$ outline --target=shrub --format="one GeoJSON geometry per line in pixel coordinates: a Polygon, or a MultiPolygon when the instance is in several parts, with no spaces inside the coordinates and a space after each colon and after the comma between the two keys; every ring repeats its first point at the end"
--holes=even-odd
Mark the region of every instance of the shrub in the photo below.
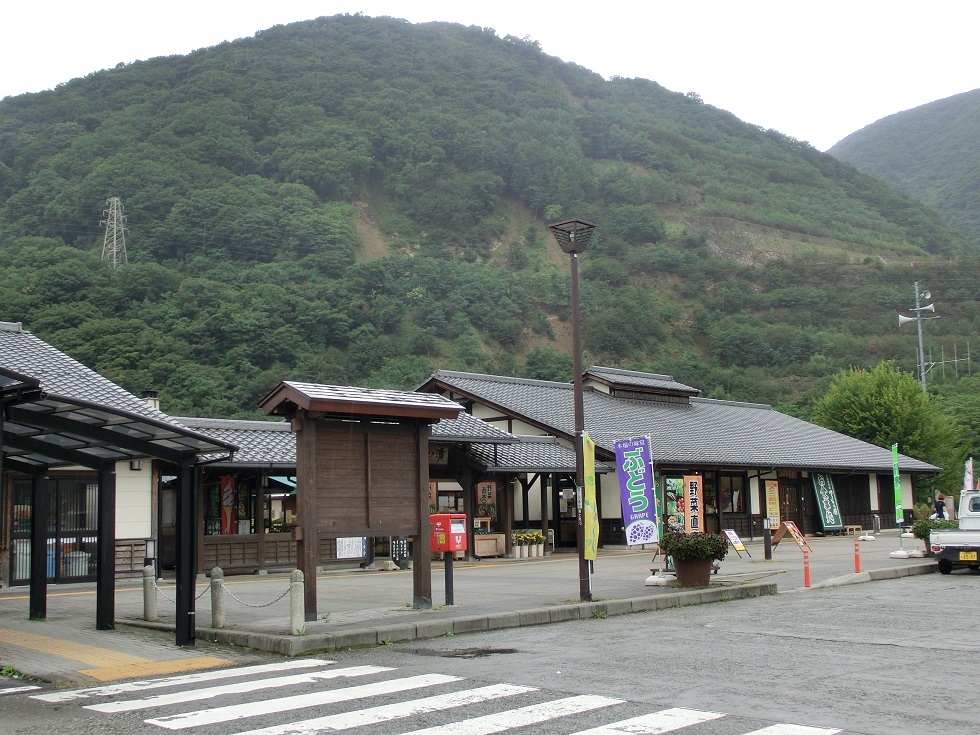
{"type": "Polygon", "coordinates": [[[728,550],[727,539],[711,533],[697,532],[686,534],[668,530],[661,535],[659,545],[662,552],[669,555],[676,561],[693,561],[707,559],[724,560],[728,550]]]}

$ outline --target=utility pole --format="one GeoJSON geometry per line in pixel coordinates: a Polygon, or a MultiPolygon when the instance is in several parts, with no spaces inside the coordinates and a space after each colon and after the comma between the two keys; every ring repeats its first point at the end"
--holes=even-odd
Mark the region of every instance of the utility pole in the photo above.
{"type": "Polygon", "coordinates": [[[127,257],[125,240],[126,218],[123,214],[123,205],[118,197],[113,197],[107,200],[108,209],[103,211],[104,219],[100,221],[100,225],[105,225],[106,229],[102,254],[102,258],[111,263],[114,269],[127,263],[127,257]]]}
{"type": "Polygon", "coordinates": [[[920,292],[918,282],[914,282],[915,307],[910,310],[915,313],[915,317],[898,316],[899,327],[905,323],[915,321],[917,326],[918,344],[918,364],[920,381],[923,393],[926,393],[926,373],[935,364],[931,363],[927,364],[923,347],[922,330],[922,319],[927,318],[940,318],[937,316],[923,317],[922,312],[927,311],[935,313],[935,304],[920,306],[920,299],[929,301],[932,297],[928,290],[920,292]]]}

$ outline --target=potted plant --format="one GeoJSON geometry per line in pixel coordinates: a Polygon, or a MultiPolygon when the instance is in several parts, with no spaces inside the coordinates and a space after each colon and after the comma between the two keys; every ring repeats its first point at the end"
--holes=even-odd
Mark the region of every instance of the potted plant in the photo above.
{"type": "Polygon", "coordinates": [[[728,543],[724,537],[709,533],[697,532],[687,534],[674,530],[665,530],[659,541],[660,551],[672,558],[677,577],[678,585],[688,587],[708,587],[713,560],[723,560],[728,550],[728,543]]]}
{"type": "Polygon", "coordinates": [[[954,529],[959,527],[957,521],[937,520],[931,520],[927,518],[922,518],[915,521],[912,527],[912,532],[915,537],[923,540],[925,547],[925,555],[929,557],[933,556],[929,541],[931,531],[935,529],[954,529]]]}

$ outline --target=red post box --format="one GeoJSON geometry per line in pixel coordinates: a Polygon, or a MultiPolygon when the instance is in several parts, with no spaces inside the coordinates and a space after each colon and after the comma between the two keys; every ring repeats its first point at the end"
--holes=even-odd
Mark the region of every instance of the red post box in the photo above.
{"type": "Polygon", "coordinates": [[[433,551],[440,552],[466,551],[467,547],[466,518],[465,514],[450,513],[452,514],[433,514],[429,516],[433,527],[431,538],[431,547],[433,551]]]}

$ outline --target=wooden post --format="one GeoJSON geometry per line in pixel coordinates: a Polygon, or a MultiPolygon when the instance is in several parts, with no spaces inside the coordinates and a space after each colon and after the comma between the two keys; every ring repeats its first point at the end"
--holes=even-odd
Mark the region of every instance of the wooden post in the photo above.
{"type": "Polygon", "coordinates": [[[305,620],[309,622],[317,620],[317,585],[316,570],[318,558],[317,530],[316,439],[316,421],[307,417],[306,412],[301,412],[298,418],[294,420],[293,430],[297,433],[297,524],[293,534],[297,544],[297,566],[304,574],[304,600],[305,620]]]}
{"type": "Polygon", "coordinates": [[[413,545],[413,609],[432,609],[431,553],[429,538],[431,531],[431,525],[429,519],[428,488],[429,483],[428,460],[428,440],[430,428],[426,422],[418,421],[416,434],[418,471],[418,501],[417,505],[418,513],[417,533],[413,545]]]}

